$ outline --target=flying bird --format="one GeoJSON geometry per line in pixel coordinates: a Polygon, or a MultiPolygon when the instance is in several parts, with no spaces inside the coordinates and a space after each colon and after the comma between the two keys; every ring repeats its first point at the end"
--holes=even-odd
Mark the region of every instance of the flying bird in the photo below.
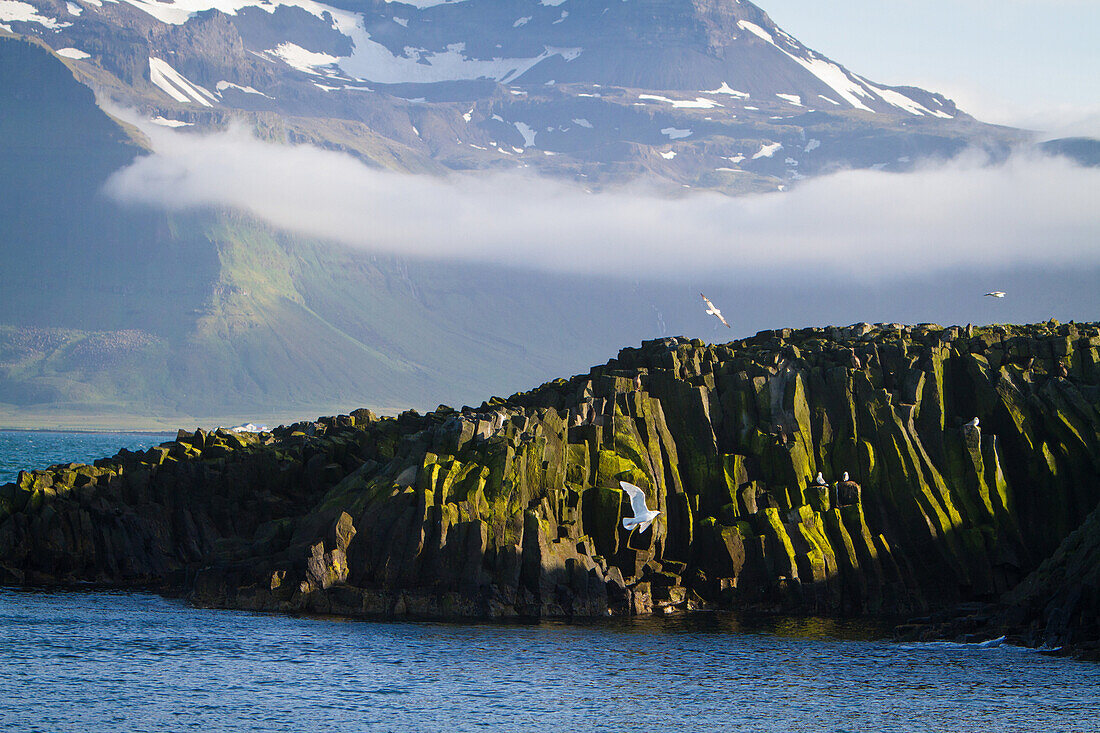
{"type": "Polygon", "coordinates": [[[1006,295],[1006,293],[1002,291],[992,291],[985,294],[984,297],[1004,298],[1006,295]]]}
{"type": "Polygon", "coordinates": [[[623,518],[622,522],[625,529],[630,530],[638,528],[640,532],[644,532],[661,512],[649,509],[646,504],[645,492],[640,488],[628,482],[620,481],[621,488],[629,495],[633,518],[623,518]]]}
{"type": "Polygon", "coordinates": [[[707,307],[706,314],[713,315],[730,329],[730,325],[722,315],[721,312],[704,294],[700,293],[701,296],[707,307]]]}

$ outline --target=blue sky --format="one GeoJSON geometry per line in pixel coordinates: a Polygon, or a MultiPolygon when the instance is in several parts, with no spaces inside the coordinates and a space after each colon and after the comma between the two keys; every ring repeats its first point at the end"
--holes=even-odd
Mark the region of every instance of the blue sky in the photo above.
{"type": "Polygon", "coordinates": [[[804,43],[872,80],[893,85],[909,84],[944,93],[969,112],[986,121],[1030,127],[1058,134],[1100,134],[1100,0],[924,0],[920,2],[889,0],[755,0],[777,23],[804,43]]]}

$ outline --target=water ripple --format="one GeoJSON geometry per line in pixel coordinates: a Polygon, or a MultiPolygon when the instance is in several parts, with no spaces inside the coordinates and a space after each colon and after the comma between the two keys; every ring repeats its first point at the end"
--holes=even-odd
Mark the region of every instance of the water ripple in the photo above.
{"type": "Polygon", "coordinates": [[[551,730],[638,731],[669,730],[842,731],[1097,731],[1094,711],[1100,708],[1100,667],[1003,646],[897,644],[876,639],[861,625],[783,620],[759,624],[716,613],[692,618],[525,626],[352,622],[193,609],[180,602],[137,593],[26,592],[0,588],[0,729],[35,731],[283,731],[551,730]]]}

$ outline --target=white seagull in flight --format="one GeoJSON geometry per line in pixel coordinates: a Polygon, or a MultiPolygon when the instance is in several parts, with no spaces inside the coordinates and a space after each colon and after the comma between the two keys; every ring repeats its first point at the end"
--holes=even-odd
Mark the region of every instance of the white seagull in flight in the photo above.
{"type": "Polygon", "coordinates": [[[640,488],[628,482],[620,481],[620,486],[630,497],[631,508],[634,514],[634,518],[623,518],[622,522],[625,529],[630,530],[638,528],[640,532],[644,532],[661,512],[649,509],[646,504],[645,492],[640,488]]]}
{"type": "Polygon", "coordinates": [[[1004,298],[1006,295],[1006,293],[1002,291],[993,291],[985,294],[984,297],[1004,298]]]}
{"type": "Polygon", "coordinates": [[[704,294],[700,293],[701,296],[707,307],[706,313],[716,317],[725,325],[730,329],[730,325],[722,315],[721,312],[704,294]]]}

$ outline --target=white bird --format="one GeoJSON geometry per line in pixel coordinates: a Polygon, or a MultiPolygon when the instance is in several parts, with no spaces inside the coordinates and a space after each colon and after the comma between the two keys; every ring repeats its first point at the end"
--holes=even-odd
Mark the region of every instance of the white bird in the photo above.
{"type": "Polygon", "coordinates": [[[843,474],[842,481],[846,482],[849,481],[849,476],[848,472],[844,471],[843,474]]]}
{"type": "Polygon", "coordinates": [[[630,530],[638,528],[640,532],[644,532],[661,512],[649,509],[646,504],[645,492],[639,487],[624,481],[620,481],[621,488],[629,495],[633,518],[623,518],[622,522],[625,529],[630,530]]]}
{"type": "Polygon", "coordinates": [[[972,420],[966,423],[965,427],[970,428],[979,428],[979,418],[975,416],[972,420]]]}
{"type": "Polygon", "coordinates": [[[706,314],[713,315],[716,317],[725,325],[730,329],[730,325],[722,315],[721,312],[704,294],[700,293],[701,296],[707,307],[706,314]]]}
{"type": "Polygon", "coordinates": [[[821,472],[818,472],[816,477],[814,483],[819,486],[825,486],[826,482],[821,472]]]}
{"type": "Polygon", "coordinates": [[[1006,293],[1002,291],[993,291],[985,294],[984,297],[1004,298],[1006,295],[1006,293]]]}

